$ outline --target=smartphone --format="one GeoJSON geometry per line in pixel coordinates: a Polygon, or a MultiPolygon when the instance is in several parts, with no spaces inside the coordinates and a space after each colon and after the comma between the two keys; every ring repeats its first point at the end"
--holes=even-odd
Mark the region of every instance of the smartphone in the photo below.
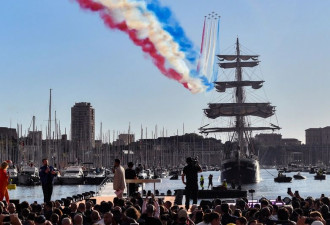
{"type": "Polygon", "coordinates": [[[291,188],[288,188],[288,189],[287,193],[291,193],[291,188]]]}
{"type": "Polygon", "coordinates": [[[281,201],[281,196],[278,196],[277,199],[277,201],[281,201]]]}
{"type": "Polygon", "coordinates": [[[3,218],[3,223],[8,222],[10,223],[10,215],[8,215],[3,218]]]}
{"type": "Polygon", "coordinates": [[[300,194],[299,193],[298,191],[295,191],[295,194],[296,196],[300,194]]]}

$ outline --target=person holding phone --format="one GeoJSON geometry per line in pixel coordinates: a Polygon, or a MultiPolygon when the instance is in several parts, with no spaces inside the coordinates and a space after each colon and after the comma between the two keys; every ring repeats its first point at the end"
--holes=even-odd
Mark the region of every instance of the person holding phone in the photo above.
{"type": "Polygon", "coordinates": [[[57,176],[57,172],[56,174],[54,167],[50,166],[48,160],[49,159],[44,158],[42,161],[43,165],[44,166],[40,167],[39,172],[40,179],[44,196],[44,201],[45,203],[50,201],[53,190],[53,179],[57,176]]]}

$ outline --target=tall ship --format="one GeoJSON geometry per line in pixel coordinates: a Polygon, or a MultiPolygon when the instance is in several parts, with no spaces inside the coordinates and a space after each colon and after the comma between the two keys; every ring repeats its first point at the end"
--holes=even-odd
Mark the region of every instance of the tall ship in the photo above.
{"type": "Polygon", "coordinates": [[[266,119],[272,117],[275,112],[275,107],[268,102],[262,102],[258,103],[250,100],[248,95],[255,95],[254,90],[260,89],[263,85],[264,81],[260,80],[252,80],[251,75],[248,70],[259,65],[259,55],[249,54],[241,54],[239,40],[238,37],[235,46],[236,54],[228,55],[217,55],[218,63],[219,67],[228,72],[227,76],[229,81],[214,82],[217,92],[223,93],[220,97],[226,103],[209,103],[208,108],[204,110],[205,115],[212,121],[217,121],[221,123],[216,126],[212,126],[208,124],[199,129],[202,134],[218,133],[227,134],[229,140],[224,143],[224,151],[222,155],[221,168],[221,180],[229,183],[242,184],[256,183],[260,180],[259,169],[259,163],[257,155],[257,151],[252,137],[253,132],[269,130],[272,131],[280,129],[280,127],[272,123],[259,125],[262,119],[264,123],[266,119]],[[222,97],[226,92],[230,99],[230,103],[228,98],[222,97]]]}

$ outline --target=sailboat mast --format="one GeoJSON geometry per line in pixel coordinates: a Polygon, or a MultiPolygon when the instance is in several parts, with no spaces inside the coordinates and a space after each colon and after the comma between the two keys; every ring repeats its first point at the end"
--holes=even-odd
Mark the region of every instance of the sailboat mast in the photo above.
{"type": "MultiPolygon", "coordinates": [[[[244,121],[244,117],[242,116],[236,116],[236,125],[238,137],[238,140],[239,148],[237,153],[239,158],[240,150],[241,149],[243,149],[244,144],[243,135],[244,121]]],[[[236,74],[236,80],[239,82],[243,81],[242,80],[242,69],[240,64],[241,62],[240,55],[239,40],[237,37],[236,48],[237,59],[236,74]]],[[[243,103],[244,101],[243,87],[241,86],[237,86],[235,95],[237,104],[238,103],[243,103]]]]}

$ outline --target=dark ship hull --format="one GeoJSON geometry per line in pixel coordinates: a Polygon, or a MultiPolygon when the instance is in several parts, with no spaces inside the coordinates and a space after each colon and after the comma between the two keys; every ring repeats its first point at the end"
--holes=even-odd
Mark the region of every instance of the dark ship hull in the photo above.
{"type": "Polygon", "coordinates": [[[250,158],[243,158],[238,161],[236,160],[238,159],[228,159],[223,161],[221,168],[221,181],[226,180],[226,182],[230,184],[230,183],[234,182],[236,184],[240,183],[241,184],[247,184],[259,182],[260,179],[259,164],[258,160],[250,158]]]}

